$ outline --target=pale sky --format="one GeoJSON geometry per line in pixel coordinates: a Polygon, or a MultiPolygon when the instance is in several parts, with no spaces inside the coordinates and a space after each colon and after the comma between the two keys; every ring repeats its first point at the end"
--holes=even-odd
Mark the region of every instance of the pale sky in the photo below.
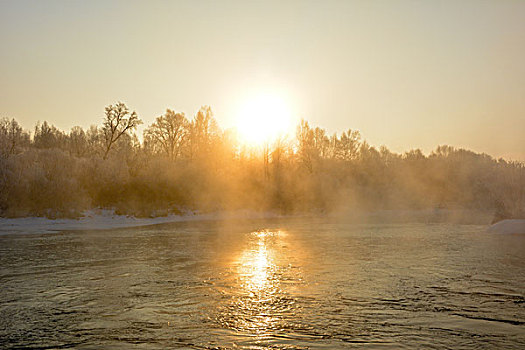
{"type": "Polygon", "coordinates": [[[32,130],[36,122],[46,120],[66,131],[77,124],[83,127],[101,123],[105,106],[121,100],[137,112],[147,125],[168,108],[184,112],[191,118],[201,105],[210,104],[222,128],[233,127],[237,113],[244,100],[261,92],[272,91],[284,97],[295,117],[338,133],[349,128],[359,130],[373,146],[385,145],[397,153],[420,147],[426,154],[440,144],[447,144],[525,162],[525,1],[456,1],[192,1],[0,1],[0,117],[16,118],[26,129],[32,130]]]}

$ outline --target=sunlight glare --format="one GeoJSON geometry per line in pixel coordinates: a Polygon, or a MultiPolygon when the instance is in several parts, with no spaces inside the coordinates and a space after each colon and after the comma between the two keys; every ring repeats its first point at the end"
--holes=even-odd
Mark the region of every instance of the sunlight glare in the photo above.
{"type": "Polygon", "coordinates": [[[290,109],[288,105],[282,97],[276,94],[261,94],[245,101],[238,115],[236,124],[239,135],[243,141],[249,144],[258,145],[275,140],[278,137],[289,133],[292,129],[292,119],[290,109]]]}
{"type": "Polygon", "coordinates": [[[270,262],[268,258],[268,254],[264,242],[260,241],[255,255],[253,260],[252,269],[251,285],[257,290],[261,290],[265,287],[268,281],[268,269],[270,265],[270,262]]]}

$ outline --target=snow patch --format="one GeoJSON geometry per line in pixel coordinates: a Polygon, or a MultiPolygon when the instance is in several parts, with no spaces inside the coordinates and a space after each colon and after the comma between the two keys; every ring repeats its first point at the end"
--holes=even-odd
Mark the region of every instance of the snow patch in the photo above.
{"type": "Polygon", "coordinates": [[[508,220],[503,220],[492,225],[488,228],[488,232],[494,233],[507,234],[525,234],[525,219],[506,219],[508,220]]]}
{"type": "Polygon", "coordinates": [[[40,217],[10,218],[0,218],[0,235],[23,233],[27,234],[36,233],[54,233],[62,231],[77,230],[91,230],[134,227],[176,222],[189,221],[221,220],[226,219],[253,219],[278,217],[279,215],[272,213],[266,213],[247,211],[222,212],[209,214],[197,214],[190,212],[183,215],[170,215],[162,217],[148,218],[137,218],[132,216],[116,215],[113,211],[107,210],[98,210],[94,211],[86,211],[83,217],[76,219],[51,219],[40,217]]]}

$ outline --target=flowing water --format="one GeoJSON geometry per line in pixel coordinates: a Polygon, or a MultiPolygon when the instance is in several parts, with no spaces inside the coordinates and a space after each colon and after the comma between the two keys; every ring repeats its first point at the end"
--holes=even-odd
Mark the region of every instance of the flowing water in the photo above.
{"type": "Polygon", "coordinates": [[[294,219],[281,220],[177,223],[138,228],[36,235],[8,235],[0,237],[0,348],[159,349],[174,348],[197,349],[310,349],[363,348],[525,348],[525,235],[489,235],[483,226],[440,224],[361,224],[335,223],[325,219],[294,219]]]}

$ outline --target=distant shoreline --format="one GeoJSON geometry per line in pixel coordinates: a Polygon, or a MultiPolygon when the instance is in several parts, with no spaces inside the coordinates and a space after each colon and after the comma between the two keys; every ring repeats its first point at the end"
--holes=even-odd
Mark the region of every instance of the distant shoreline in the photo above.
{"type": "Polygon", "coordinates": [[[490,212],[478,210],[425,209],[415,210],[387,210],[367,211],[347,209],[329,213],[307,213],[291,215],[282,215],[272,212],[262,212],[247,210],[226,211],[209,213],[199,213],[189,212],[181,214],[145,218],[126,215],[117,215],[114,211],[100,209],[86,211],[81,218],[61,218],[53,219],[42,217],[0,218],[0,235],[19,234],[57,233],[64,231],[99,230],[147,226],[168,223],[198,221],[203,221],[237,219],[267,219],[285,217],[322,217],[332,219],[337,222],[372,223],[406,223],[410,222],[431,223],[446,222],[460,224],[466,224],[489,225],[492,217],[490,212]]]}
{"type": "Polygon", "coordinates": [[[185,214],[176,215],[172,214],[166,216],[162,216],[149,218],[138,218],[133,216],[119,215],[110,210],[92,210],[84,212],[84,216],[77,219],[71,218],[64,218],[52,219],[40,217],[0,218],[0,235],[13,234],[27,234],[50,233],[56,233],[64,231],[97,230],[136,227],[147,226],[168,223],[196,221],[222,220],[223,219],[254,219],[275,218],[281,216],[274,213],[268,212],[241,211],[221,212],[202,214],[189,212],[185,214]]]}

